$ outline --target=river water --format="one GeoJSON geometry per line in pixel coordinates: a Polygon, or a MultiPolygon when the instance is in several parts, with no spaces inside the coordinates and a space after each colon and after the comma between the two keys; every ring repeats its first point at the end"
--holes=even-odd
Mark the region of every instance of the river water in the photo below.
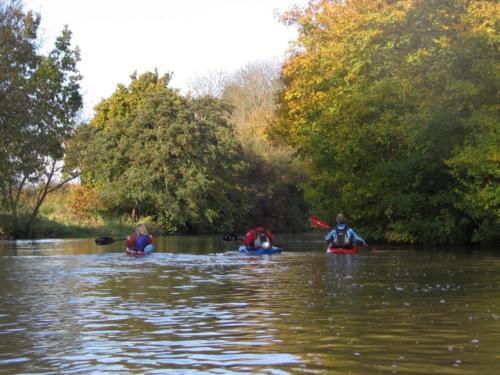
{"type": "Polygon", "coordinates": [[[285,251],[281,255],[252,257],[235,252],[236,243],[223,243],[218,236],[182,236],[155,238],[155,253],[141,258],[126,257],[123,252],[123,242],[97,247],[92,240],[57,240],[0,242],[0,374],[50,373],[239,374],[370,374],[385,373],[408,374],[500,374],[500,255],[493,251],[390,249],[373,252],[364,250],[355,255],[327,255],[320,234],[303,235],[277,236],[285,251]]]}

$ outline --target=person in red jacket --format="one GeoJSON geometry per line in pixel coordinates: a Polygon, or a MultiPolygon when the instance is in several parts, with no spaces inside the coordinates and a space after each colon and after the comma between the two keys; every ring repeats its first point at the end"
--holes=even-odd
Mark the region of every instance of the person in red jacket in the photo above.
{"type": "Polygon", "coordinates": [[[135,231],[131,236],[127,236],[127,248],[134,251],[138,251],[142,252],[149,253],[153,251],[153,244],[152,246],[153,239],[149,232],[144,224],[138,224],[135,231]]]}
{"type": "Polygon", "coordinates": [[[271,230],[263,225],[258,225],[251,229],[250,229],[243,239],[244,245],[255,248],[272,248],[272,239],[273,239],[271,230]]]}

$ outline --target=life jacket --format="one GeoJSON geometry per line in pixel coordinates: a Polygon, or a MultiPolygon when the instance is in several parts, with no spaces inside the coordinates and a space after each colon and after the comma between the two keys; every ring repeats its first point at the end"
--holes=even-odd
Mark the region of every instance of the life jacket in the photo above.
{"type": "Polygon", "coordinates": [[[144,251],[145,247],[148,245],[149,239],[149,235],[138,235],[135,242],[134,249],[136,251],[144,251]]]}
{"type": "Polygon", "coordinates": [[[335,228],[336,233],[334,238],[333,239],[332,244],[333,242],[334,247],[341,248],[351,248],[353,245],[351,240],[349,237],[348,229],[349,230],[348,226],[344,224],[344,226],[341,230],[337,224],[335,228]]]}
{"type": "Polygon", "coordinates": [[[262,247],[262,244],[267,241],[267,242],[271,243],[270,239],[268,237],[265,229],[261,230],[263,231],[258,231],[256,228],[256,238],[254,242],[254,246],[255,248],[259,248],[262,247]]]}

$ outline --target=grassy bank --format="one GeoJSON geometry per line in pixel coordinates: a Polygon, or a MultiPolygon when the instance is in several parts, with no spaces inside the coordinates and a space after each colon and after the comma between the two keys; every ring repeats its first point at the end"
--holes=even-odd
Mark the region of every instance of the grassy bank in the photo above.
{"type": "MultiPolygon", "coordinates": [[[[39,215],[33,225],[32,238],[80,238],[106,236],[122,237],[132,232],[138,222],[146,223],[151,232],[156,233],[160,231],[149,217],[139,218],[135,217],[114,215],[102,210],[102,202],[94,196],[93,192],[78,185],[68,185],[49,194],[40,209],[39,215]]],[[[19,215],[16,223],[12,216],[0,212],[0,239],[26,238],[29,215],[19,215]]],[[[19,206],[23,211],[29,212],[30,202],[26,200],[19,206]]]]}
{"type": "MultiPolygon", "coordinates": [[[[69,222],[60,221],[41,216],[34,222],[32,238],[80,238],[106,236],[123,236],[129,234],[133,231],[134,227],[133,223],[124,222],[119,219],[112,219],[104,220],[100,223],[93,224],[69,222]]],[[[27,227],[28,216],[23,216],[19,217],[16,225],[12,217],[8,215],[0,215],[0,238],[4,239],[23,238],[23,229],[27,227]]]]}

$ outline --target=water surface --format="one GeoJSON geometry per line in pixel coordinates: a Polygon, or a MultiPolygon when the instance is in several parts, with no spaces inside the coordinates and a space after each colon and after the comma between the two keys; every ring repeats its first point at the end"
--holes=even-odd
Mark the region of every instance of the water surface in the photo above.
{"type": "Polygon", "coordinates": [[[325,254],[320,234],[303,236],[278,236],[277,241],[285,245],[285,253],[275,256],[251,257],[234,252],[236,244],[223,243],[218,236],[174,236],[155,239],[156,252],[148,257],[132,258],[123,255],[123,242],[97,248],[92,240],[50,240],[0,243],[0,373],[179,373],[346,374],[390,373],[409,374],[457,374],[500,373],[500,258],[491,251],[386,249],[377,253],[366,251],[353,255],[325,254]]]}

